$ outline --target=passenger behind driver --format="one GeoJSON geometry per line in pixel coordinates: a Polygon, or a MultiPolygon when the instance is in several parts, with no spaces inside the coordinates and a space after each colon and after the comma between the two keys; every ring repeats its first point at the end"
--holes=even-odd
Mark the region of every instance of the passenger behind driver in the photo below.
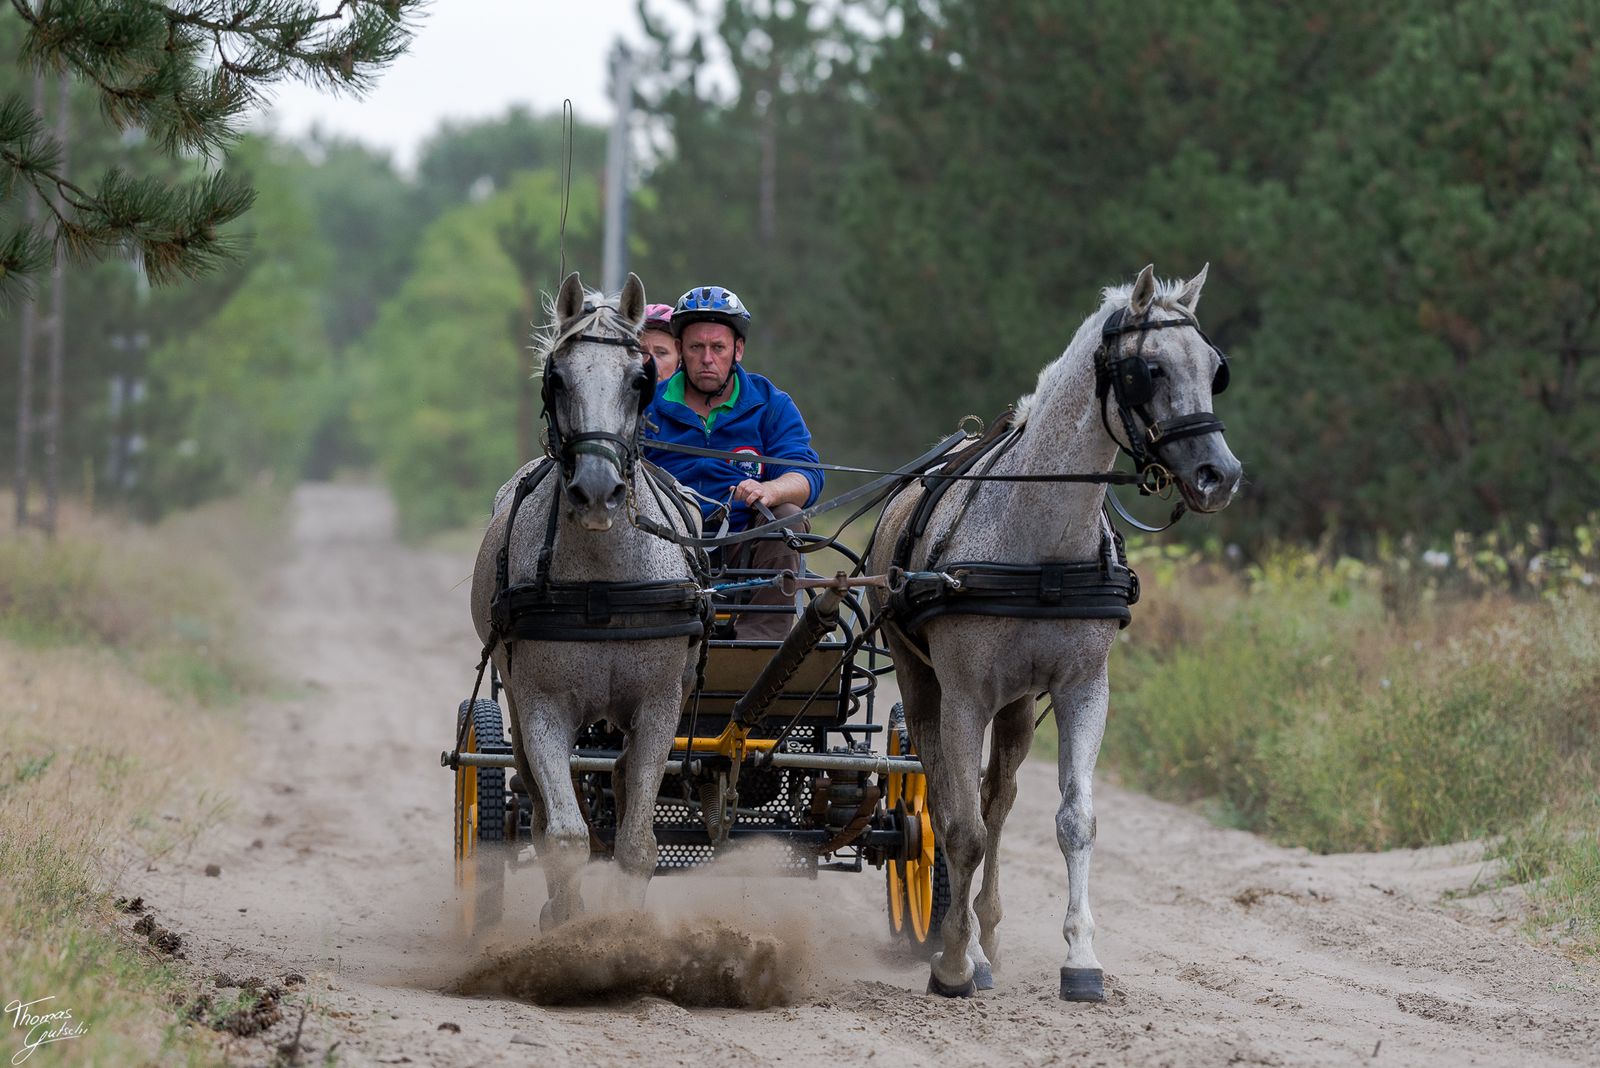
{"type": "Polygon", "coordinates": [[[678,341],[671,331],[672,306],[661,304],[652,304],[647,307],[644,323],[641,332],[640,345],[645,358],[654,358],[658,382],[666,382],[678,370],[680,363],[678,341]]]}

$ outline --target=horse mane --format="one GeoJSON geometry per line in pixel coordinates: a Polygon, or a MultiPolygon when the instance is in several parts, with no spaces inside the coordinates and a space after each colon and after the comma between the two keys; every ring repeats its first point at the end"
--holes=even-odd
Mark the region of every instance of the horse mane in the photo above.
{"type": "Polygon", "coordinates": [[[576,335],[591,332],[597,327],[610,329],[625,335],[637,335],[637,325],[627,320],[619,311],[620,296],[607,299],[601,291],[585,289],[585,301],[593,310],[579,315],[565,323],[559,323],[555,308],[555,298],[547,293],[541,295],[546,325],[534,329],[531,348],[541,369],[551,354],[559,349],[576,335]]]}
{"type": "MultiPolygon", "coordinates": [[[[1034,390],[1020,397],[1015,405],[1014,425],[1019,428],[1025,425],[1036,399],[1070,361],[1068,357],[1075,357],[1086,344],[1089,352],[1097,345],[1104,320],[1116,308],[1127,306],[1132,293],[1133,282],[1102,288],[1100,307],[1082,322],[1065,350],[1041,370],[1034,390]]],[[[1187,282],[1183,279],[1158,279],[1151,306],[1173,311],[1181,311],[1179,299],[1187,282]]]]}

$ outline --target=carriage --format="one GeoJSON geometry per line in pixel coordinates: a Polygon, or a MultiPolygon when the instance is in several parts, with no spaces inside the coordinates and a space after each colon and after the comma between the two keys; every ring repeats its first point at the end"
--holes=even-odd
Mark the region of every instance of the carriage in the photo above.
{"type": "MultiPolygon", "coordinates": [[[[758,850],[763,871],[809,879],[821,872],[863,872],[869,865],[884,872],[890,932],[917,947],[935,938],[949,899],[949,882],[927,804],[927,781],[913,752],[899,702],[881,715],[879,687],[894,668],[887,649],[874,639],[863,597],[865,586],[886,583],[886,577],[804,574],[729,568],[717,574],[712,600],[716,611],[697,688],[687,699],[653,813],[660,875],[701,869],[731,850],[758,850]],[[759,585],[776,585],[796,602],[797,622],[785,642],[740,639],[740,621],[782,607],[750,603],[748,593],[759,585]]],[[[534,861],[532,800],[517,774],[500,701],[500,679],[491,673],[488,697],[462,703],[456,714],[460,749],[441,753],[441,764],[455,772],[454,851],[464,930],[479,931],[499,918],[507,872],[534,861]]],[[[621,733],[602,722],[585,729],[571,752],[572,785],[590,829],[591,855],[609,858],[618,825],[613,773],[623,742],[621,733]]],[[[848,546],[829,544],[859,576],[861,561],[848,546]]],[[[823,543],[821,536],[782,532],[792,542],[823,543]]]]}

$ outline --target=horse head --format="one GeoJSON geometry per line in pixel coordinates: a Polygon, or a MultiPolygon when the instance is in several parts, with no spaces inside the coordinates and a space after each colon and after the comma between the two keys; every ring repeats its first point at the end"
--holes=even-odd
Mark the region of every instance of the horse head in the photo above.
{"type": "Polygon", "coordinates": [[[560,463],[563,493],[571,511],[586,530],[607,531],[625,503],[639,449],[640,421],[655,392],[655,374],[641,356],[638,339],[646,307],[644,288],[638,277],[630,273],[619,297],[609,302],[585,291],[576,271],[564,280],[553,306],[555,324],[546,339],[542,390],[549,431],[549,451],[560,463]]]}
{"type": "Polygon", "coordinates": [[[1158,481],[1169,474],[1192,511],[1216,512],[1231,502],[1242,477],[1242,466],[1223,438],[1223,425],[1212,413],[1212,398],[1226,388],[1230,374],[1226,357],[1200,329],[1195,312],[1209,265],[1181,286],[1157,283],[1152,264],[1144,268],[1128,292],[1126,306],[1113,308],[1103,324],[1101,346],[1096,358],[1102,406],[1118,408],[1129,450],[1142,469],[1154,471],[1158,481]]]}

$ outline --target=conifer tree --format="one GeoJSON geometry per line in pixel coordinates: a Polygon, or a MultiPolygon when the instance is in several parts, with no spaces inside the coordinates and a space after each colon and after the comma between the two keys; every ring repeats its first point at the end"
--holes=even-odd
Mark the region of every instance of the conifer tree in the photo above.
{"type": "MultiPolygon", "coordinates": [[[[10,9],[26,26],[21,59],[39,71],[68,75],[94,87],[105,119],[119,130],[139,129],[154,148],[171,155],[211,155],[233,142],[242,121],[275,83],[296,79],[335,91],[361,92],[408,45],[420,0],[339,0],[331,7],[313,0],[10,0],[10,9]]],[[[14,96],[0,101],[0,208],[31,189],[46,208],[40,221],[13,218],[0,233],[0,303],[15,300],[26,291],[29,279],[46,267],[57,242],[74,259],[86,261],[117,252],[130,254],[154,283],[201,275],[237,253],[236,242],[223,228],[248,210],[254,195],[248,185],[220,171],[208,171],[187,182],[174,183],[110,170],[91,183],[70,180],[60,171],[60,149],[29,102],[14,96]]]]}

